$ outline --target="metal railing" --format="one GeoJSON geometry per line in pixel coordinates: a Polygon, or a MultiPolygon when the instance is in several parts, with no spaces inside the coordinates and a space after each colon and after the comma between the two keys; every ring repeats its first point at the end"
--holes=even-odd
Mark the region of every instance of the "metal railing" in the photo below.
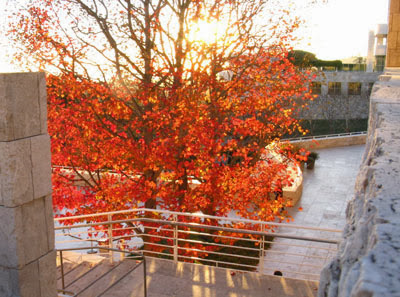
{"type": "Polygon", "coordinates": [[[249,270],[264,274],[273,274],[276,270],[299,279],[318,279],[322,267],[336,254],[340,236],[342,230],[320,228],[283,223],[267,222],[231,217],[221,217],[206,215],[199,213],[186,213],[149,209],[134,209],[130,210],[60,218],[56,218],[56,245],[67,245],[81,244],[86,241],[97,244],[97,248],[108,247],[112,260],[115,247],[130,251],[140,250],[144,255],[164,258],[176,261],[186,261],[211,265],[236,270],[249,270]],[[67,221],[69,225],[60,225],[67,221]]]}
{"type": "MultiPolygon", "coordinates": [[[[76,251],[89,250],[93,251],[94,247],[100,249],[100,247],[96,247],[90,246],[91,247],[86,247],[66,248],[56,249],[59,255],[60,263],[61,280],[61,284],[62,288],[58,290],[60,296],[69,296],[73,297],[77,296],[82,292],[91,286],[93,283],[89,284],[78,292],[77,293],[66,290],[65,282],[64,265],[64,261],[63,252],[68,251],[76,251]]],[[[125,250],[109,248],[110,247],[101,247],[101,249],[109,251],[116,252],[122,254],[129,254],[121,258],[124,259],[140,260],[143,267],[143,289],[144,297],[147,297],[147,283],[146,264],[146,260],[143,254],[135,252],[125,250]]],[[[126,272],[121,279],[119,279],[109,287],[105,290],[108,290],[117,284],[124,277],[136,269],[139,266],[137,265],[126,272]]],[[[111,259],[112,262],[115,259],[111,259]]]]}
{"type": "Polygon", "coordinates": [[[354,132],[342,133],[323,135],[307,136],[302,137],[286,138],[282,139],[282,141],[301,141],[305,140],[322,139],[337,137],[355,136],[362,135],[366,135],[367,133],[367,131],[362,131],[358,132],[354,132]]]}

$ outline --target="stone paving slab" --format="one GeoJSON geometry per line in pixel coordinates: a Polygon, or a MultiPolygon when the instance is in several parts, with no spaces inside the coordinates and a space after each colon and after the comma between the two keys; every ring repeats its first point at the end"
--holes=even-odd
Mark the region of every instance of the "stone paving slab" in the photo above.
{"type": "MultiPolygon", "coordinates": [[[[315,168],[311,170],[305,169],[303,173],[303,194],[298,204],[288,212],[295,220],[290,224],[342,230],[345,224],[345,212],[347,204],[354,195],[354,187],[365,145],[350,146],[316,150],[319,154],[319,158],[315,164],[315,168]],[[303,210],[299,211],[300,206],[303,210]]],[[[264,273],[273,274],[276,270],[289,272],[283,275],[294,278],[318,280],[321,269],[311,265],[324,266],[337,253],[334,251],[310,248],[306,246],[315,246],[325,248],[333,248],[327,244],[302,242],[289,239],[276,238],[269,251],[265,253],[264,273]],[[299,257],[294,258],[290,253],[304,253],[305,257],[300,260],[301,265],[296,265],[278,262],[294,262],[298,263],[299,257]],[[305,248],[285,246],[285,244],[305,245],[305,248]],[[282,252],[280,254],[274,253],[274,251],[282,252]],[[309,255],[323,258],[313,258],[309,255]]],[[[285,233],[294,233],[300,236],[327,237],[321,232],[306,230],[288,230],[278,230],[285,233]]],[[[332,239],[341,239],[341,232],[332,234],[332,239]]]]}

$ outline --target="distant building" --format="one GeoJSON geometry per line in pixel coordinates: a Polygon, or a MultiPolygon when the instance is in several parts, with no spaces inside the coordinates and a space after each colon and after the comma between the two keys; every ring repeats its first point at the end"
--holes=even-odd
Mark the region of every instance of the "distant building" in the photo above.
{"type": "Polygon", "coordinates": [[[324,71],[319,73],[311,84],[311,89],[314,94],[318,96],[314,101],[310,102],[309,108],[302,111],[300,118],[314,120],[318,119],[333,120],[342,119],[346,120],[351,119],[364,119],[368,118],[369,106],[369,98],[373,85],[382,73],[376,71],[371,73],[359,71],[324,71]]]}
{"type": "Polygon", "coordinates": [[[367,63],[366,61],[367,67],[367,72],[372,72],[374,71],[381,72],[384,70],[386,58],[387,37],[388,33],[388,24],[379,24],[375,32],[370,30],[369,34],[368,49],[367,63]]]}
{"type": "Polygon", "coordinates": [[[302,110],[299,118],[310,120],[326,120],[330,121],[341,120],[346,120],[346,125],[349,120],[358,120],[367,119],[369,114],[369,100],[372,88],[374,84],[382,73],[385,67],[387,40],[388,28],[387,24],[379,24],[375,31],[370,31],[367,58],[361,57],[352,57],[341,60],[341,67],[318,67],[318,74],[311,84],[312,91],[317,97],[309,105],[307,109],[302,110]]]}

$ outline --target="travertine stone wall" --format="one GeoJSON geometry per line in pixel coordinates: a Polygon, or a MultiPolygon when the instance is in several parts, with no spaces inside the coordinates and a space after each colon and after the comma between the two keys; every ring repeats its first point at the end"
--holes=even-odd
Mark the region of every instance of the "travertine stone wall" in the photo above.
{"type": "Polygon", "coordinates": [[[387,46],[386,67],[400,67],[400,0],[390,0],[389,13],[388,35],[387,46]]]}
{"type": "Polygon", "coordinates": [[[355,188],[355,194],[346,211],[347,223],[343,234],[344,238],[340,245],[337,257],[323,270],[320,280],[319,297],[345,297],[349,296],[360,297],[379,297],[400,296],[400,71],[392,73],[391,75],[382,76],[383,81],[376,83],[371,95],[370,116],[366,148],[355,188]]]}
{"type": "Polygon", "coordinates": [[[316,82],[321,82],[321,94],[315,99],[308,103],[308,107],[300,112],[299,118],[304,119],[317,120],[315,119],[325,120],[348,119],[367,119],[369,111],[369,89],[370,85],[377,81],[381,72],[359,72],[339,71],[337,72],[322,72],[313,80],[316,82]],[[329,82],[341,82],[341,94],[333,96],[328,94],[328,86],[329,82]],[[357,82],[361,83],[361,95],[348,95],[348,83],[352,82],[357,82]]]}
{"type": "Polygon", "coordinates": [[[47,131],[47,122],[46,89],[44,73],[21,73],[17,74],[0,74],[0,297],[53,297],[57,296],[56,285],[56,273],[54,243],[54,225],[52,208],[51,187],[50,140],[47,131]]]}

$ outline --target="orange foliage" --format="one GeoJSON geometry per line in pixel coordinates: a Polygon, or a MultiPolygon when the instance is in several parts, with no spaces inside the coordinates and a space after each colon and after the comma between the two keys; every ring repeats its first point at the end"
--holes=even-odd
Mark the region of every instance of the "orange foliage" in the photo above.
{"type": "MultiPolygon", "coordinates": [[[[201,211],[207,214],[224,216],[233,210],[242,217],[271,221],[284,218],[281,209],[287,205],[285,201],[270,194],[279,191],[291,182],[286,170],[288,164],[262,158],[266,145],[285,135],[302,130],[296,118],[297,112],[312,98],[308,86],[311,74],[298,71],[287,58],[292,31],[298,27],[298,20],[291,20],[287,10],[281,16],[276,10],[271,23],[265,20],[266,30],[261,32],[253,20],[262,13],[265,1],[205,1],[182,0],[181,6],[172,1],[93,1],[96,5],[86,5],[84,0],[34,1],[19,17],[10,34],[24,49],[19,56],[22,62],[29,55],[31,63],[47,71],[49,130],[52,142],[52,164],[70,168],[55,167],[53,171],[54,205],[59,209],[68,209],[67,214],[84,214],[131,208],[141,206],[187,212],[201,211]],[[200,18],[210,22],[225,19],[230,24],[224,35],[211,44],[187,39],[191,24],[200,18]],[[231,80],[222,80],[219,74],[224,69],[234,74],[231,80]]],[[[289,160],[297,157],[288,153],[289,160]]],[[[303,155],[298,154],[297,159],[302,160],[303,155]]]]}

